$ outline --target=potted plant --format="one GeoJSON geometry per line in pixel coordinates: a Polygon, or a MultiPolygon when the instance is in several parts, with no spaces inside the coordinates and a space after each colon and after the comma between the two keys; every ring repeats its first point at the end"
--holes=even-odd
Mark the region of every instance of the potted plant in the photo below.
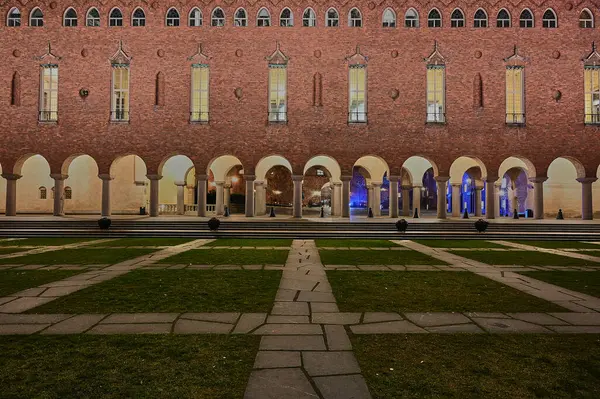
{"type": "Polygon", "coordinates": [[[208,226],[211,231],[217,231],[220,225],[220,220],[215,217],[212,217],[208,222],[208,226]]]}
{"type": "Polygon", "coordinates": [[[474,223],[475,225],[476,230],[480,233],[482,233],[486,231],[489,225],[489,222],[483,219],[479,219],[474,223]]]}
{"type": "Polygon", "coordinates": [[[106,217],[102,217],[102,218],[98,220],[98,224],[100,229],[109,229],[109,228],[111,225],[111,219],[106,217]]]}
{"type": "Polygon", "coordinates": [[[408,222],[404,219],[399,219],[395,224],[398,231],[403,233],[407,230],[408,224],[408,222]]]}

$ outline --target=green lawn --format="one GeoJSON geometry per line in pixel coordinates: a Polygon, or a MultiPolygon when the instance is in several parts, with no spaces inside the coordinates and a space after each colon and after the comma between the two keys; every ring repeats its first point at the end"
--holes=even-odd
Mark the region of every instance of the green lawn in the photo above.
{"type": "Polygon", "coordinates": [[[227,238],[220,238],[205,245],[212,247],[217,246],[223,246],[240,247],[244,246],[253,247],[291,247],[292,243],[292,239],[249,239],[227,238]]]}
{"type": "Polygon", "coordinates": [[[112,280],[95,285],[35,308],[29,313],[100,313],[123,312],[267,312],[271,309],[281,277],[281,271],[213,270],[147,270],[139,269],[112,280]]]}
{"type": "Polygon", "coordinates": [[[317,247],[398,247],[399,245],[392,242],[388,240],[372,240],[366,239],[362,240],[358,239],[316,239],[315,242],[317,247]]]}
{"type": "Polygon", "coordinates": [[[588,265],[595,266],[600,266],[600,264],[592,261],[585,260],[536,251],[508,251],[504,252],[498,251],[494,251],[490,252],[486,251],[475,251],[471,252],[463,251],[450,251],[456,255],[485,263],[496,265],[514,265],[557,266],[584,266],[588,265]]]}
{"type": "Polygon", "coordinates": [[[82,265],[89,264],[115,264],[133,258],[149,254],[155,251],[151,249],[112,249],[108,250],[97,248],[83,248],[79,249],[67,249],[27,255],[21,257],[0,259],[0,264],[42,264],[46,265],[69,264],[78,264],[82,265]]]}
{"type": "Polygon", "coordinates": [[[419,252],[411,250],[393,251],[363,250],[349,250],[345,251],[335,250],[324,250],[319,250],[322,263],[325,265],[442,265],[446,263],[419,252]]]}
{"type": "Polygon", "coordinates": [[[92,245],[92,246],[103,247],[121,247],[144,246],[171,246],[183,244],[191,241],[195,239],[190,238],[168,237],[161,237],[159,238],[122,238],[92,245]]]}
{"type": "Polygon", "coordinates": [[[533,246],[544,248],[555,249],[567,248],[570,249],[596,249],[600,252],[600,245],[596,244],[591,244],[586,242],[572,241],[541,241],[515,240],[511,240],[511,242],[533,246]]]}
{"type": "Polygon", "coordinates": [[[80,238],[58,237],[43,237],[41,238],[29,238],[17,240],[5,241],[0,241],[0,246],[60,246],[70,244],[79,243],[96,240],[96,238],[80,238]]]}
{"type": "Polygon", "coordinates": [[[353,271],[328,271],[327,274],[339,307],[342,312],[468,312],[534,312],[565,311],[562,307],[537,298],[502,284],[469,272],[439,271],[386,271],[382,272],[372,271],[367,272],[353,271]]]}
{"type": "Polygon", "coordinates": [[[448,240],[413,240],[414,242],[431,247],[438,248],[502,248],[507,249],[507,247],[502,245],[483,240],[454,240],[450,239],[448,240]]]}
{"type": "Polygon", "coordinates": [[[208,335],[196,336],[93,336],[84,335],[64,336],[36,336],[4,337],[0,341],[0,375],[1,397],[7,399],[34,398],[63,399],[76,398],[190,398],[230,399],[242,397],[250,374],[261,337],[247,335],[241,336],[208,335]]]}
{"type": "Polygon", "coordinates": [[[63,279],[81,272],[77,271],[59,270],[6,270],[4,271],[0,271],[0,297],[5,296],[30,288],[36,287],[40,285],[63,279]]]}
{"type": "Polygon", "coordinates": [[[600,297],[600,272],[593,271],[589,272],[583,271],[534,271],[530,272],[520,272],[518,273],[527,276],[566,288],[575,291],[594,296],[600,297]]]}
{"type": "Polygon", "coordinates": [[[285,264],[288,256],[288,251],[280,250],[234,249],[194,249],[163,259],[158,263],[175,264],[204,264],[217,265],[228,264],[232,265],[285,264]]]}
{"type": "Polygon", "coordinates": [[[354,352],[374,399],[424,398],[600,398],[600,341],[597,335],[570,335],[566,336],[528,335],[452,335],[436,334],[428,335],[365,335],[352,337],[354,352]]]}

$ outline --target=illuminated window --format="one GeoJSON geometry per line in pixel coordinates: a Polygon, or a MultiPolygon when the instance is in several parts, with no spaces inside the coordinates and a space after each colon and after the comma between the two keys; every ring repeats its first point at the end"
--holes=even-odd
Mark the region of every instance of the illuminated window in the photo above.
{"type": "Polygon", "coordinates": [[[382,24],[384,28],[395,28],[396,26],[396,16],[395,12],[391,8],[387,8],[386,10],[385,8],[383,15],[382,24]]]}
{"type": "Polygon", "coordinates": [[[333,8],[331,8],[327,10],[326,17],[326,26],[329,27],[335,27],[339,26],[339,16],[338,11],[333,8]]]}
{"type": "Polygon", "coordinates": [[[17,8],[12,8],[9,12],[7,18],[7,26],[10,27],[20,27],[21,25],[21,14],[19,9],[17,8]]]}
{"type": "Polygon", "coordinates": [[[410,28],[418,28],[419,26],[419,18],[418,14],[416,10],[412,8],[411,8],[409,9],[408,9],[405,15],[405,27],[410,28]]]}
{"type": "Polygon", "coordinates": [[[203,21],[202,12],[196,7],[190,11],[189,16],[189,26],[192,27],[198,27],[202,26],[203,21]]]}
{"type": "Polygon", "coordinates": [[[354,9],[351,9],[348,15],[348,26],[351,27],[362,27],[362,15],[360,11],[356,8],[352,8],[354,9]]]}
{"type": "Polygon", "coordinates": [[[192,75],[191,90],[190,122],[209,122],[209,67],[205,64],[194,64],[191,71],[192,75]]]}
{"type": "Polygon", "coordinates": [[[260,27],[267,27],[271,26],[271,20],[269,11],[265,8],[261,8],[258,13],[257,20],[257,26],[260,27]]]}
{"type": "Polygon", "coordinates": [[[506,124],[525,124],[524,94],[524,68],[521,66],[508,66],[506,70],[506,124]]]}
{"type": "Polygon", "coordinates": [[[99,27],[100,25],[100,15],[97,9],[95,8],[91,8],[88,12],[86,16],[86,26],[91,27],[99,27]]]}
{"type": "Polygon", "coordinates": [[[72,8],[70,8],[66,10],[66,11],[63,18],[63,26],[68,27],[76,27],[77,25],[77,15],[76,11],[72,8]]]}
{"type": "Polygon", "coordinates": [[[445,66],[441,65],[427,65],[427,122],[434,123],[441,123],[445,122],[445,66]]]}
{"type": "Polygon", "coordinates": [[[586,66],[584,70],[584,84],[585,106],[585,124],[600,124],[600,66],[586,66]]]}
{"type": "Polygon", "coordinates": [[[72,198],[72,191],[71,187],[67,186],[64,190],[64,199],[67,200],[71,200],[72,198]]]}
{"type": "Polygon", "coordinates": [[[245,9],[241,8],[235,12],[234,19],[234,26],[244,27],[247,26],[247,14],[245,9]]]}
{"type": "Polygon", "coordinates": [[[501,9],[498,14],[497,17],[497,27],[502,28],[507,28],[511,27],[511,19],[510,15],[507,10],[503,9],[501,9]]]}
{"type": "Polygon", "coordinates": [[[47,189],[43,186],[39,188],[39,199],[45,200],[46,198],[47,200],[47,189]]]}
{"type": "Polygon", "coordinates": [[[34,8],[30,15],[30,26],[35,27],[43,27],[44,25],[44,17],[43,13],[40,8],[36,7],[37,8],[34,8]]]}
{"type": "Polygon", "coordinates": [[[581,13],[579,19],[579,24],[580,28],[593,28],[594,26],[594,20],[593,15],[588,9],[584,9],[581,13]]]}
{"type": "Polygon", "coordinates": [[[480,8],[476,12],[474,16],[474,27],[477,28],[486,28],[488,25],[488,18],[487,14],[484,10],[480,8]]]}
{"type": "Polygon", "coordinates": [[[132,18],[132,26],[137,27],[141,27],[145,26],[145,21],[146,23],[145,17],[145,13],[141,8],[137,8],[133,13],[132,18]]]}
{"type": "Polygon", "coordinates": [[[287,69],[285,65],[273,64],[269,66],[269,122],[287,122],[287,69]]]}
{"type": "Polygon", "coordinates": [[[112,85],[111,108],[111,121],[129,121],[129,65],[113,64],[112,72],[112,85]]]}
{"type": "Polygon", "coordinates": [[[284,8],[281,13],[280,16],[280,26],[285,27],[292,27],[294,24],[292,11],[288,8],[284,8]]]}
{"type": "Polygon", "coordinates": [[[117,7],[110,12],[109,17],[109,26],[114,27],[119,27],[123,26],[123,17],[121,12],[117,7]]]}
{"type": "Polygon", "coordinates": [[[451,27],[456,28],[464,27],[465,25],[465,20],[463,12],[459,9],[456,9],[452,12],[451,17],[451,27]]]}
{"type": "Polygon", "coordinates": [[[349,122],[354,123],[363,123],[367,122],[366,86],[366,65],[350,65],[349,70],[349,122]]]}
{"type": "Polygon", "coordinates": [[[309,8],[308,8],[304,11],[303,16],[303,26],[306,27],[312,27],[316,26],[316,15],[313,9],[309,8]]]}
{"type": "Polygon", "coordinates": [[[552,9],[547,9],[543,15],[542,21],[544,29],[545,28],[557,28],[557,17],[555,13],[552,9]]]}
{"type": "Polygon", "coordinates": [[[225,25],[225,15],[222,9],[220,8],[215,8],[212,13],[211,18],[211,26],[216,27],[221,27],[225,25]]]}
{"type": "Polygon", "coordinates": [[[440,12],[436,9],[434,8],[429,12],[428,19],[428,27],[430,28],[434,28],[441,27],[442,23],[442,20],[440,12]]]}
{"type": "Polygon", "coordinates": [[[523,28],[533,28],[534,26],[534,19],[533,15],[529,9],[524,9],[526,10],[523,10],[520,16],[520,27],[523,28]]]}
{"type": "Polygon", "coordinates": [[[58,118],[58,65],[48,64],[41,67],[41,76],[39,108],[39,120],[45,122],[55,122],[58,118]]]}

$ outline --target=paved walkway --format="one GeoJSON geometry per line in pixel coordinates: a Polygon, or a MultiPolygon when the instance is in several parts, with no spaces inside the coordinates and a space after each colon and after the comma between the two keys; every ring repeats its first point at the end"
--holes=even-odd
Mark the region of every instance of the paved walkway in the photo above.
{"type": "Polygon", "coordinates": [[[85,241],[81,242],[57,246],[3,246],[3,248],[22,249],[27,249],[27,250],[6,254],[0,255],[0,259],[16,258],[29,255],[49,252],[67,249],[73,249],[83,247],[90,245],[99,244],[106,242],[112,241],[114,239],[99,239],[97,240],[85,241]]]}
{"type": "MultiPolygon", "coordinates": [[[[201,239],[166,248],[157,252],[131,259],[97,270],[90,271],[72,276],[65,279],[41,285],[37,287],[27,289],[5,297],[0,297],[0,313],[21,313],[95,284],[112,279],[127,273],[132,270],[144,267],[181,252],[189,250],[205,244],[213,239],[201,239]]],[[[56,247],[49,247],[53,250],[79,247],[85,243],[79,243],[56,247]]],[[[98,241],[87,241],[87,245],[98,241]]]]}

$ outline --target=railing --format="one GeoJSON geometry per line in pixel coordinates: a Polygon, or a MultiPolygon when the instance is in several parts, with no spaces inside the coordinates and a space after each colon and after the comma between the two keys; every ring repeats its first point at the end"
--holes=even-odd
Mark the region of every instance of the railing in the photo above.
{"type": "Polygon", "coordinates": [[[597,114],[585,114],[584,123],[588,125],[599,125],[600,123],[600,113],[595,113],[597,114]]]}
{"type": "Polygon", "coordinates": [[[287,112],[285,111],[269,111],[268,114],[268,118],[269,122],[272,122],[283,123],[287,122],[287,112]]]}
{"type": "MultiPolygon", "coordinates": [[[[159,204],[159,214],[178,214],[178,209],[177,204],[159,204]]],[[[197,204],[184,204],[184,213],[188,213],[188,212],[196,214],[198,208],[197,204]]],[[[207,214],[214,214],[216,211],[216,204],[206,204],[206,210],[207,214]]]]}
{"type": "Polygon", "coordinates": [[[445,113],[441,113],[440,112],[436,113],[427,113],[426,115],[426,119],[427,123],[445,123],[445,113]]]}
{"type": "Polygon", "coordinates": [[[366,123],[367,121],[367,112],[362,112],[354,111],[348,113],[348,122],[351,123],[366,123]]]}
{"type": "Polygon", "coordinates": [[[521,126],[525,125],[525,114],[523,113],[507,113],[506,116],[506,124],[509,125],[521,126]]]}
{"type": "Polygon", "coordinates": [[[196,205],[198,204],[193,204],[191,205],[184,205],[184,209],[185,213],[190,212],[197,213],[198,206],[196,205]]]}
{"type": "Polygon", "coordinates": [[[111,121],[129,121],[129,111],[127,110],[115,110],[111,111],[111,121]]]}
{"type": "Polygon", "coordinates": [[[201,123],[208,123],[209,121],[209,112],[202,112],[198,111],[198,112],[194,111],[190,112],[190,122],[201,123]]]}
{"type": "Polygon", "coordinates": [[[58,112],[56,111],[39,111],[39,121],[44,122],[56,122],[58,118],[58,112]]]}

